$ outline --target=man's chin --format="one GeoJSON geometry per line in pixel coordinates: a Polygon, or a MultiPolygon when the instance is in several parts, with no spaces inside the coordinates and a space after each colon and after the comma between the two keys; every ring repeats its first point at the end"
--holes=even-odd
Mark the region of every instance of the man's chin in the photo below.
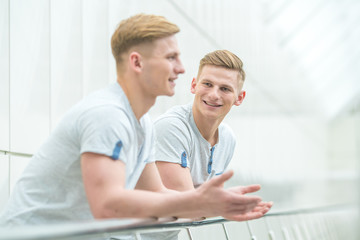
{"type": "Polygon", "coordinates": [[[175,92],[176,91],[171,90],[173,91],[169,91],[160,95],[161,96],[166,96],[170,97],[174,96],[175,92]]]}
{"type": "Polygon", "coordinates": [[[171,97],[172,96],[175,94],[175,87],[171,87],[168,91],[168,92],[167,96],[171,97]]]}
{"type": "Polygon", "coordinates": [[[167,96],[171,97],[174,96],[175,92],[174,91],[166,95],[167,96]]]}

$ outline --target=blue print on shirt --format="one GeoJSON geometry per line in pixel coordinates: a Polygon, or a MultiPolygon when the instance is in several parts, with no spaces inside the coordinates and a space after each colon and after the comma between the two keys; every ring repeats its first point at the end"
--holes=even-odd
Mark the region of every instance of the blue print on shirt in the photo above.
{"type": "Polygon", "coordinates": [[[184,168],[188,167],[187,166],[186,156],[186,152],[184,151],[181,156],[181,166],[184,168]]]}
{"type": "Polygon", "coordinates": [[[114,160],[118,160],[119,158],[120,153],[123,146],[122,142],[120,139],[116,144],[111,157],[114,160]]]}
{"type": "Polygon", "coordinates": [[[210,174],[212,170],[213,158],[213,153],[215,149],[215,147],[212,147],[210,150],[211,153],[210,158],[208,165],[208,174],[210,174]]]}

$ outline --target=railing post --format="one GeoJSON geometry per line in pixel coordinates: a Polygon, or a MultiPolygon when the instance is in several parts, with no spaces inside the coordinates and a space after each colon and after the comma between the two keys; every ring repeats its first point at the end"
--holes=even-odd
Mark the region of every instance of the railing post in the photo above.
{"type": "Polygon", "coordinates": [[[230,240],[226,227],[224,223],[222,223],[222,226],[225,234],[226,240],[230,240]]]}
{"type": "Polygon", "coordinates": [[[305,239],[311,239],[311,237],[308,226],[307,227],[306,219],[304,219],[304,215],[302,214],[299,215],[300,223],[300,229],[305,239]]]}
{"type": "Polygon", "coordinates": [[[286,240],[290,240],[290,236],[288,231],[286,227],[282,227],[281,230],[283,234],[284,239],[286,240]]]}
{"type": "Polygon", "coordinates": [[[251,240],[256,240],[256,237],[253,233],[250,226],[249,221],[246,221],[247,226],[251,237],[251,240]]]}
{"type": "Polygon", "coordinates": [[[300,220],[297,213],[287,216],[290,223],[289,230],[290,231],[291,231],[294,238],[298,240],[303,240],[303,235],[300,230],[299,223],[300,225],[300,220]]]}
{"type": "Polygon", "coordinates": [[[186,230],[188,234],[189,239],[192,240],[193,240],[192,234],[191,233],[190,228],[186,228],[186,230]]]}
{"type": "Polygon", "coordinates": [[[135,235],[135,239],[137,240],[141,240],[142,239],[140,234],[138,233],[140,232],[136,232],[135,235]]]}
{"type": "Polygon", "coordinates": [[[267,220],[267,218],[268,217],[264,216],[264,221],[266,225],[268,232],[269,240],[275,240],[275,234],[271,227],[270,226],[267,220]]]}

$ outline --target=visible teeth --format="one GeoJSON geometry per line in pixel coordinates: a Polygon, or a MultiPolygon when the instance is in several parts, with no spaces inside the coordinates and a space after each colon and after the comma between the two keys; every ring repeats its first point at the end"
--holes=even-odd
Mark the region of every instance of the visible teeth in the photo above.
{"type": "Polygon", "coordinates": [[[204,102],[208,105],[214,107],[218,107],[222,105],[218,105],[207,103],[205,100],[204,102]]]}

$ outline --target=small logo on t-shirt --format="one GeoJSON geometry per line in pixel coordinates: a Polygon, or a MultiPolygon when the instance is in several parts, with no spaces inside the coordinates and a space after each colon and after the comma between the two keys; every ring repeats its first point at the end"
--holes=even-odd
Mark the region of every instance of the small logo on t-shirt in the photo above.
{"type": "Polygon", "coordinates": [[[212,171],[213,158],[213,154],[215,149],[215,146],[211,148],[210,151],[211,153],[210,158],[208,164],[208,173],[209,175],[212,171]]]}
{"type": "Polygon", "coordinates": [[[116,144],[111,157],[114,160],[118,160],[119,158],[120,153],[123,146],[122,142],[120,139],[116,144]]]}
{"type": "Polygon", "coordinates": [[[181,155],[181,165],[184,169],[185,168],[187,167],[187,163],[186,156],[187,156],[185,150],[181,155]]]}

